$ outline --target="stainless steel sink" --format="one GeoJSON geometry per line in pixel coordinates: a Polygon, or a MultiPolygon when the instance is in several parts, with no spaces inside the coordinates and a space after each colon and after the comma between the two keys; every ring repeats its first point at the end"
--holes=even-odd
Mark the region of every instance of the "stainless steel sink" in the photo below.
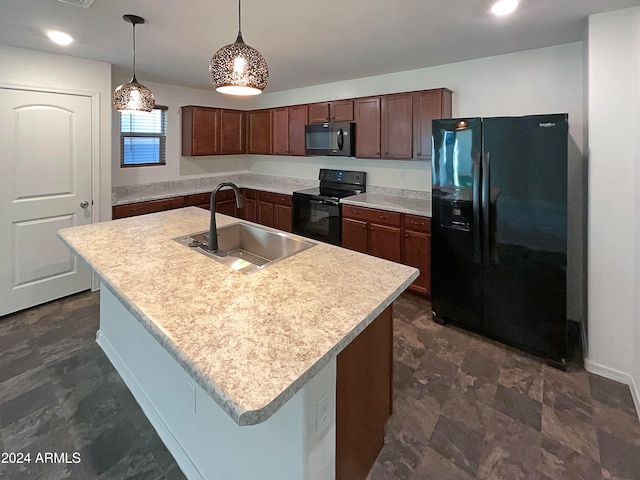
{"type": "Polygon", "coordinates": [[[175,241],[243,273],[252,273],[314,246],[316,244],[312,242],[295,238],[285,233],[245,223],[237,223],[217,228],[217,233],[219,250],[214,253],[207,250],[208,242],[208,231],[200,232],[175,238],[175,241]]]}

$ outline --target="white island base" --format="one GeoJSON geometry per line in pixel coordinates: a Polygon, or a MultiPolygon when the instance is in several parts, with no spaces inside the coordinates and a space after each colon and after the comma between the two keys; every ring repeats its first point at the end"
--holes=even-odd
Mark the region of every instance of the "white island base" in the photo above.
{"type": "Polygon", "coordinates": [[[336,358],[334,357],[294,395],[267,420],[256,425],[240,426],[213,399],[178,363],[103,284],[101,289],[100,312],[100,329],[97,335],[97,341],[132,393],[164,443],[188,479],[218,480],[331,480],[335,478],[336,458],[336,358]]]}

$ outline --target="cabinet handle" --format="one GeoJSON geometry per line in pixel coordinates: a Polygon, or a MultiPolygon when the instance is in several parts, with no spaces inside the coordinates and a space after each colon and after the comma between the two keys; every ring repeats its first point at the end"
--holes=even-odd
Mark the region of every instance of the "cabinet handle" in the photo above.
{"type": "Polygon", "coordinates": [[[355,211],[351,211],[352,214],[357,214],[355,215],[361,214],[361,212],[355,211]]]}
{"type": "Polygon", "coordinates": [[[422,152],[418,152],[418,156],[422,156],[422,152]]]}
{"type": "Polygon", "coordinates": [[[371,225],[370,230],[373,231],[374,229],[373,225],[372,227],[371,225]]]}
{"type": "Polygon", "coordinates": [[[364,225],[362,225],[362,229],[365,229],[366,231],[366,224],[364,225]]]}
{"type": "Polygon", "coordinates": [[[424,222],[416,222],[412,220],[409,222],[414,225],[424,225],[424,222]]]}
{"type": "Polygon", "coordinates": [[[404,236],[406,238],[410,237],[409,236],[409,235],[405,233],[404,236]]]}

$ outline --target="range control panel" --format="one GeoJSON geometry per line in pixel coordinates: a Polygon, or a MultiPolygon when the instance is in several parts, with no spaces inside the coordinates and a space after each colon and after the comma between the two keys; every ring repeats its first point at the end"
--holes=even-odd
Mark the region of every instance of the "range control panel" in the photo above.
{"type": "Polygon", "coordinates": [[[319,180],[322,182],[328,182],[349,184],[356,185],[366,185],[366,172],[341,170],[325,169],[320,169],[319,176],[319,180]]]}

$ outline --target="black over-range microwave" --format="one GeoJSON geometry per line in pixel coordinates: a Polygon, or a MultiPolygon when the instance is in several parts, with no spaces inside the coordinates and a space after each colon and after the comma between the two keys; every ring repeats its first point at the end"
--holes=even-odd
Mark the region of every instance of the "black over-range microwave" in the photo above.
{"type": "Polygon", "coordinates": [[[305,155],[311,155],[334,156],[355,156],[355,123],[351,122],[335,122],[333,123],[313,124],[305,126],[305,155]]]}

